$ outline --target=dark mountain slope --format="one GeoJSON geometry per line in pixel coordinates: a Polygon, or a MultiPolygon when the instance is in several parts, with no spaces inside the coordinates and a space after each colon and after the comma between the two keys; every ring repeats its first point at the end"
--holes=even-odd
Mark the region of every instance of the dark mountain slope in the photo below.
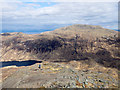
{"type": "Polygon", "coordinates": [[[21,33],[7,33],[1,34],[2,38],[2,55],[1,57],[2,61],[11,61],[34,60],[44,60],[58,62],[66,62],[74,60],[80,61],[83,60],[94,60],[98,63],[107,67],[113,67],[118,68],[119,56],[119,52],[118,47],[120,39],[118,37],[118,32],[113,30],[106,29],[99,26],[86,25],[82,25],[76,24],[78,25],[74,25],[61,28],[55,30],[50,32],[46,32],[39,34],[30,35],[21,33]]]}

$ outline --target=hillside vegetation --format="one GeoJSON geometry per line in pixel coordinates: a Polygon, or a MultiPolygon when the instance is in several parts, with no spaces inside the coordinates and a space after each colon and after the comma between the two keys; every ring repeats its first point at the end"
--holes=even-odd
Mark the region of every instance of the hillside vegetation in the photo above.
{"type": "Polygon", "coordinates": [[[119,52],[118,48],[120,39],[118,37],[118,32],[113,30],[106,29],[99,26],[86,25],[82,25],[76,24],[78,25],[73,25],[65,27],[60,28],[53,31],[46,32],[39,34],[35,34],[31,35],[22,33],[5,33],[1,34],[2,38],[2,61],[11,61],[34,60],[41,60],[59,62],[66,62],[74,60],[78,61],[85,60],[93,59],[100,64],[110,67],[113,67],[118,68],[118,63],[115,63],[119,61],[119,52]]]}
{"type": "Polygon", "coordinates": [[[26,34],[18,32],[10,33],[4,33],[0,34],[2,38],[2,44],[1,61],[23,61],[34,60],[41,61],[42,69],[42,70],[38,68],[39,63],[30,66],[16,67],[18,66],[10,67],[6,67],[0,68],[1,71],[2,69],[2,75],[1,72],[2,77],[2,81],[0,81],[0,84],[3,83],[3,88],[118,88],[119,80],[118,75],[120,68],[120,53],[119,48],[120,38],[118,37],[119,33],[119,32],[112,30],[106,29],[99,26],[85,25],[75,24],[77,25],[73,25],[60,28],[53,31],[50,31],[38,34],[26,34]]]}

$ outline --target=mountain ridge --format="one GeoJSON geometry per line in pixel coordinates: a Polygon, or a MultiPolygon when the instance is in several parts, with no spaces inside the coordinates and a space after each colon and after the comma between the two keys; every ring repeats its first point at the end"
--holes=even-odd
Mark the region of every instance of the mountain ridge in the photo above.
{"type": "Polygon", "coordinates": [[[112,59],[118,60],[116,59],[119,58],[118,49],[117,49],[119,41],[118,34],[118,32],[113,30],[105,29],[99,26],[86,25],[82,25],[76,24],[78,25],[73,25],[65,27],[61,27],[64,28],[66,28],[66,30],[64,30],[60,28],[53,31],[46,32],[39,34],[33,34],[15,33],[6,33],[11,35],[2,35],[2,53],[1,57],[2,56],[1,60],[4,61],[14,61],[19,60],[17,61],[28,60],[40,60],[57,61],[61,61],[82,60],[92,58],[96,60],[97,62],[101,63],[105,60],[105,62],[109,62],[110,59],[112,63],[113,61],[112,59]],[[78,27],[82,27],[86,27],[83,29],[78,29],[78,27]],[[94,30],[90,27],[98,27],[97,29],[94,28],[94,30]],[[102,53],[105,53],[105,55],[102,55],[102,53]],[[107,58],[109,58],[109,60],[105,59],[107,58]],[[89,30],[88,28],[89,26],[90,28],[89,30]],[[87,29],[85,29],[86,28],[87,26],[87,29]]]}
{"type": "Polygon", "coordinates": [[[3,35],[1,35],[2,39],[1,62],[14,61],[30,61],[32,60],[41,61],[41,63],[37,63],[33,65],[29,66],[25,66],[17,67],[12,66],[10,67],[6,67],[0,68],[3,71],[1,75],[2,75],[2,80],[0,83],[0,85],[2,81],[2,83],[3,88],[36,88],[91,88],[118,88],[119,81],[118,76],[119,76],[118,72],[120,71],[119,65],[120,67],[120,52],[118,48],[119,48],[120,39],[118,36],[119,32],[111,30],[98,27],[98,29],[89,29],[87,28],[92,26],[85,27],[83,24],[84,28],[85,29],[78,29],[79,25],[72,25],[74,26],[63,27],[63,29],[57,29],[53,31],[41,33],[42,34],[36,34],[12,33],[3,33],[3,35]],[[41,69],[37,67],[41,64],[41,69]],[[62,30],[65,28],[67,30],[62,30]]]}

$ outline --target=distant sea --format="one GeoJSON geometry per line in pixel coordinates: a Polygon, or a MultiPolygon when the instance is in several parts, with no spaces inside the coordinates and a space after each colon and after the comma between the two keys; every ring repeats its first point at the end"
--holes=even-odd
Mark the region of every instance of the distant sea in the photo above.
{"type": "Polygon", "coordinates": [[[20,32],[28,34],[37,34],[48,31],[53,31],[51,30],[37,30],[25,31],[20,31],[22,30],[17,31],[9,30],[10,31],[6,30],[2,30],[0,33],[9,33],[16,32],[20,32]]]}
{"type": "MultiPolygon", "coordinates": [[[[36,30],[26,31],[22,31],[18,30],[20,31],[8,30],[10,31],[6,30],[2,30],[4,31],[0,31],[0,33],[7,33],[18,32],[22,32],[28,34],[37,34],[48,31],[53,31],[51,30],[36,30]]],[[[119,31],[120,33],[120,30],[114,29],[111,30],[119,31]]]]}
{"type": "Polygon", "coordinates": [[[120,33],[120,30],[116,30],[114,31],[119,31],[120,33]]]}

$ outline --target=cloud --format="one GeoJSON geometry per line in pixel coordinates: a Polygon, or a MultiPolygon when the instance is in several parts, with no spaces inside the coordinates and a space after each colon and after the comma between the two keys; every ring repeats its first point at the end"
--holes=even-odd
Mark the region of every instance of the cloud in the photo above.
{"type": "Polygon", "coordinates": [[[30,31],[34,30],[43,32],[44,30],[55,29],[59,27],[60,27],[73,24],[85,24],[96,25],[100,25],[107,28],[111,28],[112,29],[117,28],[117,16],[118,18],[117,9],[117,3],[109,2],[73,2],[62,2],[54,3],[56,2],[46,3],[37,3],[39,2],[34,3],[16,2],[3,2],[4,5],[2,13],[3,25],[3,30],[12,30],[17,31],[19,30],[30,31]]]}
{"type": "MultiPolygon", "coordinates": [[[[21,1],[24,2],[119,2],[119,0],[83,0],[85,1],[81,0],[20,0],[21,1]]],[[[0,2],[19,2],[19,1],[19,0],[1,0],[0,2]]]]}

